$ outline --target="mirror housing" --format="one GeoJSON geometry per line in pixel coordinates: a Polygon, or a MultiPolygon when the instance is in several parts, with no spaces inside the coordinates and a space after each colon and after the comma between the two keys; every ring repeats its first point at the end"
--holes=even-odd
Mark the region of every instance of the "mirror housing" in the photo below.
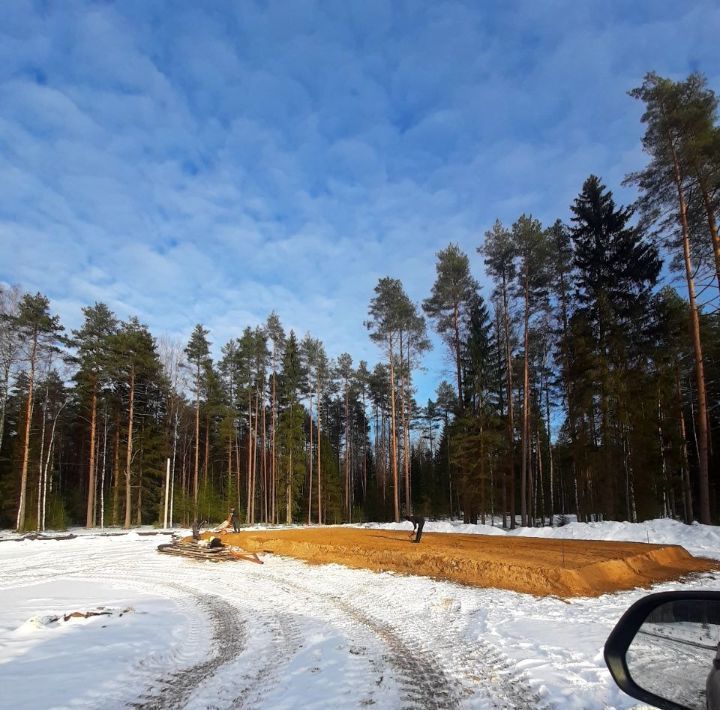
{"type": "MultiPolygon", "coordinates": [[[[605,661],[615,682],[625,692],[635,698],[665,710],[695,710],[707,703],[708,710],[720,710],[720,649],[717,631],[720,627],[720,592],[702,591],[656,593],[646,596],[633,604],[620,619],[606,641],[604,652],[605,661]],[[701,655],[702,680],[693,679],[692,683],[697,696],[703,698],[702,705],[681,704],[667,689],[663,692],[660,683],[653,684],[651,674],[645,684],[655,687],[642,687],[633,676],[628,665],[628,651],[646,622],[649,626],[643,633],[643,638],[639,644],[644,653],[642,660],[644,665],[651,668],[657,659],[661,662],[657,677],[663,678],[662,662],[668,663],[673,657],[676,648],[679,654],[685,647],[701,655]],[[667,611],[681,634],[664,634],[652,632],[661,630],[667,611]],[[693,636],[695,625],[704,634],[699,643],[693,636]],[[708,624],[708,612],[712,617],[712,629],[708,624]],[[682,612],[675,618],[674,610],[682,612]],[[710,628],[714,634],[710,642],[710,628]],[[706,687],[708,695],[704,698],[706,687]]],[[[686,671],[679,656],[674,662],[680,673],[686,671]]],[[[666,683],[672,683],[672,679],[668,678],[666,683]]]]}

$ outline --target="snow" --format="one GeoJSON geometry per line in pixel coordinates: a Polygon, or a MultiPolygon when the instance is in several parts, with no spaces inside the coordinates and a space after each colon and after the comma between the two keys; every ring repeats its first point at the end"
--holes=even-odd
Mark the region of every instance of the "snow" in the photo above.
{"type": "MultiPolygon", "coordinates": [[[[592,598],[543,598],[494,589],[476,589],[420,577],[348,569],[338,565],[311,566],[296,560],[265,554],[263,566],[241,562],[215,564],[156,554],[157,544],[170,541],[170,534],[147,535],[151,530],[111,535],[72,529],[73,539],[25,539],[5,531],[0,539],[0,708],[121,708],[129,705],[162,708],[342,708],[363,707],[562,708],[577,709],[642,707],[615,686],[603,661],[604,640],[624,610],[648,591],[640,589],[592,598]],[[103,612],[86,618],[64,616],[76,612],[103,612]]],[[[656,519],[640,524],[608,522],[504,531],[498,527],[429,521],[424,531],[634,541],[681,545],[693,554],[720,559],[720,528],[656,519]]],[[[720,572],[656,586],[653,591],[680,589],[720,589],[720,572]]],[[[408,523],[364,526],[408,530],[408,523]]]]}

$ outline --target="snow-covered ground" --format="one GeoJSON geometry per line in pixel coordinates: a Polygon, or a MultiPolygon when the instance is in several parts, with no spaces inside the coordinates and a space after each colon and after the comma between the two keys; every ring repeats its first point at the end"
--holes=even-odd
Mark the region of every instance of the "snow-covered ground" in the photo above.
{"type": "MultiPolygon", "coordinates": [[[[568,600],[542,598],[494,589],[477,589],[416,577],[348,569],[338,565],[313,566],[291,559],[265,554],[263,566],[245,562],[215,564],[156,554],[156,547],[170,536],[81,534],[75,538],[63,540],[20,540],[10,533],[1,534],[0,555],[0,708],[235,708],[447,708],[628,708],[641,706],[614,686],[603,660],[604,640],[625,609],[648,591],[641,590],[568,600]],[[67,616],[76,611],[93,613],[88,618],[67,616]]],[[[720,559],[720,528],[658,520],[636,525],[622,523],[570,524],[560,528],[520,529],[508,534],[499,528],[428,522],[425,531],[623,540],[682,545],[693,554],[720,559]]],[[[685,582],[660,584],[653,591],[680,589],[720,589],[720,574],[706,574],[685,582]]],[[[409,531],[409,524],[381,526],[409,531]]]]}

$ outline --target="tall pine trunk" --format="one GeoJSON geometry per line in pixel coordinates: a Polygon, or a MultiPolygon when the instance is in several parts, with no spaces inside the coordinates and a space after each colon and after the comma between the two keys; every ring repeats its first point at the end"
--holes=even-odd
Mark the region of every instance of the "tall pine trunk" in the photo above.
{"type": "Polygon", "coordinates": [[[397,459],[398,455],[397,440],[396,417],[395,386],[394,355],[391,346],[389,350],[391,397],[391,455],[393,482],[393,496],[394,516],[395,522],[400,522],[400,517],[398,479],[398,464],[397,459]]]}
{"type": "Polygon", "coordinates": [[[529,481],[528,465],[529,453],[529,404],[530,400],[529,393],[529,291],[528,280],[526,271],[524,290],[524,347],[523,370],[523,404],[521,482],[521,519],[523,527],[528,525],[528,511],[529,481]]]}
{"type": "Polygon", "coordinates": [[[133,452],[133,431],[134,409],[135,385],[135,367],[132,365],[130,379],[129,409],[128,420],[128,437],[126,453],[125,480],[125,510],[124,527],[128,529],[131,525],[132,502],[131,495],[131,467],[133,452]]]}
{"type": "Polygon", "coordinates": [[[195,435],[194,466],[193,491],[193,521],[197,524],[198,518],[198,500],[199,478],[199,458],[200,436],[200,367],[198,363],[196,373],[196,390],[195,413],[195,435]]]}
{"type": "Polygon", "coordinates": [[[34,406],[33,395],[38,334],[36,329],[33,333],[30,360],[30,373],[28,381],[28,393],[26,401],[26,413],[24,431],[23,453],[21,469],[20,492],[19,504],[16,521],[16,530],[20,530],[24,529],[25,521],[29,459],[29,447],[32,415],[34,406]]]}
{"type": "Polygon", "coordinates": [[[316,383],[317,387],[316,395],[317,403],[317,489],[318,524],[323,524],[322,492],[321,457],[321,430],[322,432],[321,419],[320,392],[320,382],[318,378],[316,383]]]}
{"type": "Polygon", "coordinates": [[[95,500],[96,478],[96,465],[95,446],[97,423],[97,385],[96,378],[93,376],[91,399],[90,443],[88,482],[86,517],[86,527],[91,528],[95,526],[95,500]]]}
{"type": "Polygon", "coordinates": [[[313,457],[313,412],[313,397],[311,389],[309,399],[309,474],[308,497],[308,525],[312,524],[312,510],[313,486],[313,468],[314,464],[313,457]]]}
{"type": "Polygon", "coordinates": [[[509,325],[509,311],[507,295],[507,285],[505,276],[503,273],[502,282],[503,316],[504,330],[504,341],[506,360],[506,377],[508,414],[507,418],[508,458],[507,487],[509,502],[510,529],[514,529],[516,525],[515,516],[515,477],[514,454],[514,412],[513,391],[512,358],[509,325]]]}
{"type": "Polygon", "coordinates": [[[116,527],[119,522],[119,492],[120,470],[120,416],[118,412],[116,417],[115,430],[115,435],[113,459],[113,495],[111,524],[116,527]]]}
{"type": "Polygon", "coordinates": [[[701,523],[710,524],[709,484],[708,475],[708,424],[706,388],[700,326],[699,310],[696,299],[693,267],[691,258],[689,229],[687,217],[687,205],[680,166],[672,137],[668,132],[666,136],[673,160],[674,177],[678,198],[680,223],[682,236],[685,271],[689,297],[698,405],[697,419],[696,423],[698,438],[698,478],[699,500],[699,518],[701,523]]]}

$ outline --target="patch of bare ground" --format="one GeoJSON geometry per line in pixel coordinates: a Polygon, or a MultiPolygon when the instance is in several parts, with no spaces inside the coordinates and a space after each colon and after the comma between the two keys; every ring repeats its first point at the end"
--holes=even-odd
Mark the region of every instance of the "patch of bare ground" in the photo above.
{"type": "Polygon", "coordinates": [[[251,552],[269,552],[301,559],[311,563],[338,563],[349,567],[427,576],[474,586],[500,588],[541,596],[598,596],[605,593],[642,587],[720,568],[719,562],[691,556],[682,546],[641,543],[454,534],[444,533],[425,533],[420,544],[412,544],[406,531],[335,527],[243,532],[223,536],[224,542],[240,546],[251,552]]]}

